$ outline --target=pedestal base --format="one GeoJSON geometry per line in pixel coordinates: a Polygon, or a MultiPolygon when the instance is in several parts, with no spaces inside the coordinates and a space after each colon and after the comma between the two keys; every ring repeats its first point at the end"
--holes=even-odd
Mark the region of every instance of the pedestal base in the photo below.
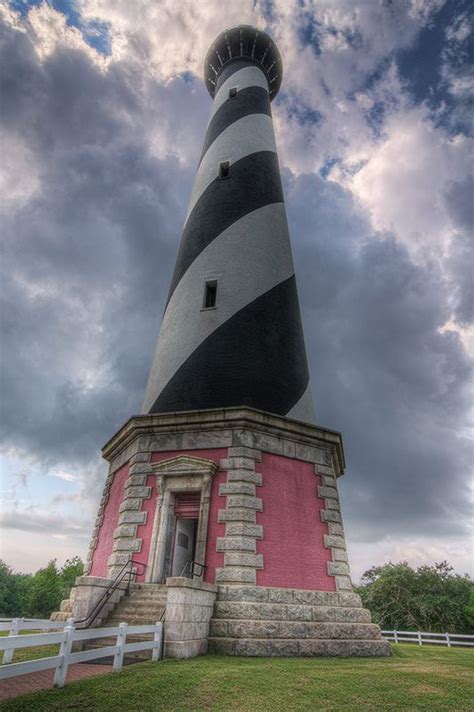
{"type": "MultiPolygon", "coordinates": [[[[110,465],[88,557],[87,574],[112,580],[130,561],[137,571],[137,584],[160,586],[172,577],[193,573],[202,585],[217,586],[219,591],[211,626],[209,649],[230,654],[259,655],[387,655],[390,649],[352,591],[337,484],[337,478],[345,472],[341,434],[324,428],[248,408],[230,408],[211,410],[148,415],[131,418],[102,450],[110,465]]],[[[198,645],[169,645],[169,651],[203,652],[206,646],[200,632],[198,645]]],[[[189,622],[197,631],[199,620],[172,618],[175,624],[189,622]]],[[[180,593],[184,598],[198,596],[184,585],[180,593]]],[[[184,635],[184,625],[178,625],[179,633],[184,635]]]]}
{"type": "Polygon", "coordinates": [[[360,596],[351,592],[327,592],[245,586],[220,586],[210,627],[209,652],[230,655],[266,657],[264,656],[338,656],[342,657],[361,656],[390,656],[391,648],[390,643],[382,638],[379,626],[372,624],[370,612],[362,607],[360,596]]]}

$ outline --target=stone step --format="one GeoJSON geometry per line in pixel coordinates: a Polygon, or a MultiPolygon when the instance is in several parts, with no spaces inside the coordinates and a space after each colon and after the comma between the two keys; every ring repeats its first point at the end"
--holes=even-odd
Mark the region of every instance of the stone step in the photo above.
{"type": "Polygon", "coordinates": [[[360,596],[352,591],[339,592],[317,591],[275,588],[247,585],[230,584],[218,586],[217,601],[232,601],[262,603],[306,605],[315,606],[344,607],[357,608],[362,607],[360,596]]]}
{"type": "Polygon", "coordinates": [[[149,606],[158,605],[166,605],[166,598],[159,597],[141,598],[136,598],[134,595],[129,597],[124,597],[120,602],[121,606],[122,604],[139,605],[143,606],[147,605],[149,606]]]}
{"type": "Polygon", "coordinates": [[[132,612],[135,611],[149,611],[160,610],[166,606],[166,602],[155,602],[155,601],[147,603],[139,602],[132,600],[127,600],[118,604],[115,610],[128,611],[132,612]]]}
{"type": "Polygon", "coordinates": [[[245,621],[225,619],[212,619],[210,623],[210,636],[214,637],[248,639],[255,638],[262,639],[266,638],[281,639],[335,639],[358,640],[381,639],[380,629],[376,624],[362,623],[333,623],[286,621],[245,621]]]}
{"type": "Polygon", "coordinates": [[[229,655],[264,657],[271,656],[290,657],[294,656],[309,657],[317,656],[342,657],[364,657],[391,656],[391,647],[389,642],[383,639],[375,640],[367,640],[299,639],[267,639],[245,638],[239,639],[210,637],[208,643],[209,653],[229,655]]]}
{"type": "Polygon", "coordinates": [[[152,605],[155,603],[166,604],[167,597],[161,596],[155,596],[143,597],[133,594],[129,596],[124,596],[120,601],[121,604],[131,602],[138,604],[148,605],[152,605]]]}
{"type": "Polygon", "coordinates": [[[55,621],[59,621],[59,622],[63,621],[66,622],[68,618],[72,617],[71,616],[71,613],[66,611],[56,611],[56,612],[51,613],[50,620],[55,621]]]}
{"type": "Polygon", "coordinates": [[[130,598],[142,600],[155,600],[157,599],[162,600],[166,600],[167,596],[167,591],[148,592],[136,591],[132,591],[123,598],[130,598]]]}
{"type": "Polygon", "coordinates": [[[362,623],[371,623],[371,616],[368,610],[361,608],[314,606],[294,604],[259,603],[235,601],[219,601],[215,602],[213,619],[267,620],[296,621],[331,622],[362,623]]]}
{"type": "Polygon", "coordinates": [[[140,616],[136,615],[121,615],[118,613],[114,613],[114,616],[106,620],[101,627],[116,626],[123,622],[127,623],[129,625],[151,625],[161,620],[161,614],[153,616],[147,615],[140,616]]]}

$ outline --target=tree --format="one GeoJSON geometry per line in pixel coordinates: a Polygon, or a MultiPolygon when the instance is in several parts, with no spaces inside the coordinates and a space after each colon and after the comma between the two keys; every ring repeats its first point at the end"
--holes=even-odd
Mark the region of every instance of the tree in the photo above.
{"type": "Polygon", "coordinates": [[[35,617],[48,617],[54,610],[59,610],[59,606],[62,599],[62,581],[57,568],[55,559],[49,562],[46,567],[38,570],[33,577],[30,592],[28,606],[28,614],[35,617]]]}
{"type": "Polygon", "coordinates": [[[382,628],[391,629],[423,630],[429,632],[464,632],[472,630],[474,605],[473,582],[466,576],[454,575],[452,567],[444,561],[433,566],[422,566],[417,569],[411,568],[407,562],[390,563],[370,569],[363,574],[361,585],[358,589],[364,605],[371,611],[373,618],[382,628]]]}
{"type": "Polygon", "coordinates": [[[58,570],[55,560],[50,561],[46,567],[40,569],[33,575],[29,574],[15,573],[9,565],[0,560],[0,616],[11,617],[20,617],[35,616],[48,617],[53,611],[58,610],[61,600],[68,598],[71,589],[75,583],[75,579],[83,573],[84,565],[80,558],[76,556],[66,561],[62,568],[58,570]]]}
{"type": "Polygon", "coordinates": [[[27,608],[27,604],[32,576],[28,574],[14,573],[9,565],[0,560],[0,615],[7,617],[19,617],[27,608]]]}
{"type": "Polygon", "coordinates": [[[76,578],[82,575],[84,570],[84,565],[80,557],[76,556],[71,559],[67,559],[60,571],[62,586],[62,599],[68,598],[72,587],[75,585],[76,578]]]}

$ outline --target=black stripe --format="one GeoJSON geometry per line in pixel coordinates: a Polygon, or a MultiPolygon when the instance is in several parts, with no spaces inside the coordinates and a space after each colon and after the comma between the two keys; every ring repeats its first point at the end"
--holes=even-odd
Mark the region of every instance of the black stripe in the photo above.
{"type": "Polygon", "coordinates": [[[309,378],[295,279],[294,275],[273,288],[238,312],[201,343],[170,380],[156,400],[149,412],[164,412],[236,406],[248,406],[285,416],[300,399],[308,386],[309,378]]]}
{"type": "Polygon", "coordinates": [[[251,211],[272,203],[283,202],[283,194],[276,152],[262,151],[245,157],[231,165],[229,177],[221,179],[217,178],[206,188],[188,217],[183,233],[169,294],[168,301],[181,278],[192,263],[205,247],[209,244],[224,230],[251,211]]]}
{"type": "Polygon", "coordinates": [[[263,114],[271,116],[271,112],[269,95],[267,90],[259,86],[253,86],[242,89],[238,92],[236,97],[227,99],[219,108],[212,118],[210,122],[206,133],[201,159],[218,136],[229,126],[236,121],[246,116],[253,114],[263,114]]]}

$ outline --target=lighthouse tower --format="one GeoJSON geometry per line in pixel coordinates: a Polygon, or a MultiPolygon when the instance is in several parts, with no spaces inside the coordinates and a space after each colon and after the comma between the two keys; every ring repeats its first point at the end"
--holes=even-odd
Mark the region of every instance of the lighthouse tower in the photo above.
{"type": "Polygon", "coordinates": [[[337,484],[345,466],[341,434],[315,424],[308,368],[270,106],[282,83],[282,60],[274,42],[265,32],[243,25],[223,31],[212,44],[204,63],[204,79],[213,103],[148,382],[141,416],[132,416],[102,449],[110,465],[91,541],[86,570],[56,616],[85,618],[88,625],[153,622],[162,614],[165,621],[165,656],[186,657],[209,651],[242,655],[389,655],[390,647],[352,589],[337,484]]]}
{"type": "Polygon", "coordinates": [[[276,45],[266,34],[245,25],[223,32],[212,45],[205,60],[205,83],[213,100],[213,104],[186,218],[181,242],[144,401],[143,412],[151,413],[239,406],[246,406],[308,422],[315,422],[302,326],[271,112],[271,101],[276,97],[282,81],[282,61],[276,45]]]}

